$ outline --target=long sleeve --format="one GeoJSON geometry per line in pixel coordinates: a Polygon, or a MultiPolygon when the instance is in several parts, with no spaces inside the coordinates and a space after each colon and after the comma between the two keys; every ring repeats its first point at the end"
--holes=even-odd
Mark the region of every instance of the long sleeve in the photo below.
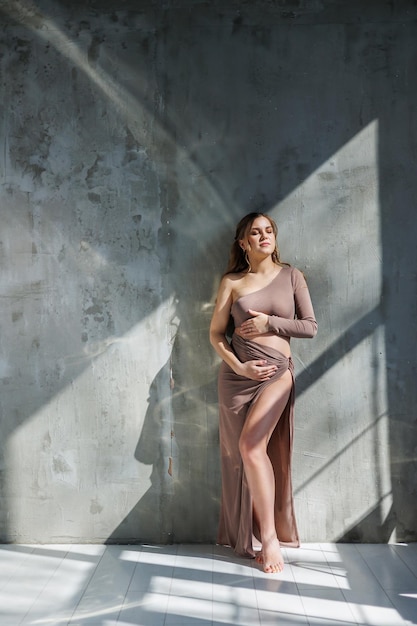
{"type": "Polygon", "coordinates": [[[313,308],[309,291],[303,274],[298,270],[294,269],[292,276],[292,280],[294,293],[295,313],[295,319],[289,319],[273,315],[269,315],[269,329],[279,335],[288,337],[301,338],[313,338],[317,333],[318,327],[313,308]]]}

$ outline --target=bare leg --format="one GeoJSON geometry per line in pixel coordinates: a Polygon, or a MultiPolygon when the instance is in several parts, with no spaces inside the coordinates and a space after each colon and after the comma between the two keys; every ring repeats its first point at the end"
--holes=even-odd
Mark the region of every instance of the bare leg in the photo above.
{"type": "Polygon", "coordinates": [[[264,390],[255,403],[249,413],[242,431],[239,445],[246,476],[253,501],[260,528],[262,545],[262,555],[256,560],[263,563],[263,568],[266,573],[276,573],[282,571],[284,564],[276,532],[274,514],[275,490],[275,480],[272,466],[267,451],[267,446],[272,433],[287,403],[292,385],[292,375],[288,370],[279,380],[271,384],[264,390]]]}

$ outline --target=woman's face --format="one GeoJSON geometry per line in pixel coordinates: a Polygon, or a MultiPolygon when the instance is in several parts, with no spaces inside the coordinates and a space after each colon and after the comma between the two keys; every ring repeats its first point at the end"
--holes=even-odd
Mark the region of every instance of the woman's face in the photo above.
{"type": "Polygon", "coordinates": [[[272,254],[275,248],[276,240],[273,227],[269,219],[263,216],[256,217],[247,232],[245,239],[241,240],[241,245],[243,249],[249,253],[260,252],[270,254],[272,254]]]}

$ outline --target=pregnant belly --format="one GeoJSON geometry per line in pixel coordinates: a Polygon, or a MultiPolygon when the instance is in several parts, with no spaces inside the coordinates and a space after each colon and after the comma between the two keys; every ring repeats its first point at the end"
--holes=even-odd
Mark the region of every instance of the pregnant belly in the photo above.
{"type": "Polygon", "coordinates": [[[251,338],[251,340],[262,345],[267,346],[280,351],[287,357],[291,356],[290,342],[290,338],[284,337],[279,336],[274,333],[265,333],[251,338]]]}

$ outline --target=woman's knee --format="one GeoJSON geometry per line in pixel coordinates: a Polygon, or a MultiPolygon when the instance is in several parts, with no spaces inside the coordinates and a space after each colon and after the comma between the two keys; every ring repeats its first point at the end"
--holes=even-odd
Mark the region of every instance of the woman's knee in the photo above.
{"type": "Polygon", "coordinates": [[[265,453],[266,449],[266,442],[261,441],[258,439],[247,433],[243,432],[239,440],[239,449],[242,459],[244,463],[256,463],[261,456],[265,453]]]}

